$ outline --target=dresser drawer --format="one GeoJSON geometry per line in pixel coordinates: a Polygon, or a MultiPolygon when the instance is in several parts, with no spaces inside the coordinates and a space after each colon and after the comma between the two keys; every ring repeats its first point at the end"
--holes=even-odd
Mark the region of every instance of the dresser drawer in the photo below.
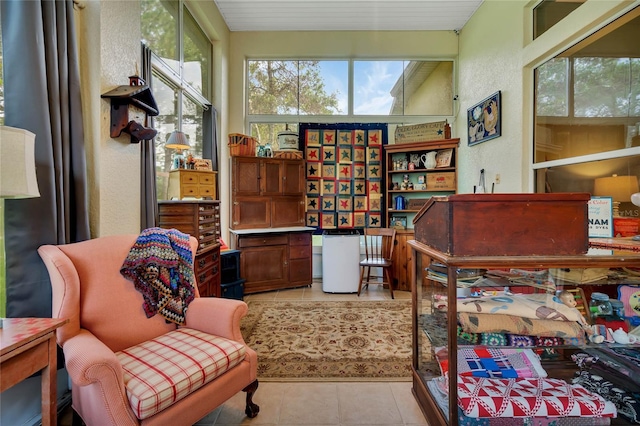
{"type": "Polygon", "coordinates": [[[187,185],[191,184],[197,186],[199,182],[199,178],[198,174],[189,172],[185,173],[183,171],[180,175],[180,181],[182,185],[187,185]]]}
{"type": "Polygon", "coordinates": [[[290,246],[289,251],[289,255],[290,259],[302,259],[311,258],[311,247],[307,246],[290,246]]]}
{"type": "MultiPolygon", "coordinates": [[[[206,185],[202,184],[196,188],[198,188],[198,197],[210,197],[214,198],[216,192],[215,191],[215,187],[211,186],[213,185],[208,184],[206,185]]],[[[184,193],[186,194],[186,190],[184,193]]]]}
{"type": "Polygon", "coordinates": [[[205,282],[211,280],[215,278],[219,275],[219,265],[213,265],[213,267],[205,270],[203,271],[199,271],[196,276],[197,280],[200,285],[205,282]]]}
{"type": "Polygon", "coordinates": [[[239,240],[239,247],[257,247],[267,245],[288,245],[289,241],[287,235],[280,234],[276,235],[267,235],[260,236],[242,237],[239,240]]]}
{"type": "Polygon", "coordinates": [[[309,245],[311,241],[311,234],[309,233],[304,232],[300,233],[291,233],[289,236],[290,245],[294,246],[303,245],[309,245]]]}
{"type": "Polygon", "coordinates": [[[205,174],[200,173],[199,175],[198,173],[198,180],[199,184],[204,185],[215,185],[215,176],[216,175],[207,173],[205,174]]]}
{"type": "Polygon", "coordinates": [[[183,184],[181,187],[181,193],[183,197],[197,197],[199,193],[199,188],[197,185],[187,184],[183,184]]]}
{"type": "Polygon", "coordinates": [[[203,253],[197,255],[194,264],[195,269],[197,274],[204,270],[209,269],[215,266],[219,266],[220,255],[219,254],[219,250],[210,250],[210,251],[203,253]]]}

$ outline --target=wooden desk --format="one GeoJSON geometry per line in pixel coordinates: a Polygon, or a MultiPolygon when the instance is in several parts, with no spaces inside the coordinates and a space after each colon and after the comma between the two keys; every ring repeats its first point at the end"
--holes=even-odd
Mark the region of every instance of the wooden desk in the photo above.
{"type": "Polygon", "coordinates": [[[42,370],[42,425],[56,425],[57,417],[56,379],[57,369],[57,348],[55,336],[55,330],[66,323],[68,319],[46,318],[5,318],[3,322],[3,327],[0,331],[0,392],[3,392],[37,372],[42,370]]]}

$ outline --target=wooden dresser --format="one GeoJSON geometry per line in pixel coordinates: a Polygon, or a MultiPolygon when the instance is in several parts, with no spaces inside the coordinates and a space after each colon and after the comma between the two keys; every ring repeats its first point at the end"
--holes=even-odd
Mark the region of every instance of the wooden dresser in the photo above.
{"type": "Polygon", "coordinates": [[[245,280],[244,294],[312,285],[312,233],[315,228],[303,227],[291,227],[289,228],[270,228],[246,230],[230,230],[232,238],[231,248],[241,250],[240,263],[240,269],[245,280]]]}
{"type": "Polygon", "coordinates": [[[182,199],[186,197],[201,198],[205,198],[215,200],[217,199],[217,171],[208,171],[184,169],[179,169],[170,171],[167,193],[167,199],[182,199]]]}
{"type": "Polygon", "coordinates": [[[216,297],[221,297],[220,273],[220,202],[216,200],[172,200],[170,201],[159,201],[159,221],[158,226],[162,228],[173,228],[196,237],[199,241],[199,245],[194,262],[194,270],[200,296],[205,297],[209,296],[216,297]]]}

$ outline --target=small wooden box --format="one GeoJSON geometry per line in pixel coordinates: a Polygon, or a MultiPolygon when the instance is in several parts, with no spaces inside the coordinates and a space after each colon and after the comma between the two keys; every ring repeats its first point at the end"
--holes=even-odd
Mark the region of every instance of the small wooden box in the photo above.
{"type": "Polygon", "coordinates": [[[429,199],[427,198],[418,198],[414,199],[408,199],[407,202],[407,209],[410,210],[420,210],[429,199]]]}
{"type": "Polygon", "coordinates": [[[578,255],[586,253],[588,248],[588,201],[591,195],[587,193],[551,193],[549,194],[457,194],[444,197],[432,197],[416,215],[413,221],[416,240],[450,255],[465,256],[578,255]]]}
{"type": "Polygon", "coordinates": [[[439,173],[427,173],[427,190],[434,191],[440,190],[447,191],[456,191],[456,185],[455,172],[441,172],[439,173]]]}

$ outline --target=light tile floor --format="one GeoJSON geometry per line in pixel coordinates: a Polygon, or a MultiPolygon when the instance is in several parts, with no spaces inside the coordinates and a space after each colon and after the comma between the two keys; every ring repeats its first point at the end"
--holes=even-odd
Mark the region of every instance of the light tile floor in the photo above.
{"type": "MultiPolygon", "coordinates": [[[[235,426],[239,425],[284,426],[317,426],[322,425],[343,426],[360,425],[409,426],[428,425],[411,392],[411,382],[275,382],[261,381],[253,401],[261,407],[257,417],[250,419],[244,415],[245,393],[241,392],[195,424],[201,426],[235,426]]],[[[332,294],[323,292],[321,280],[314,280],[312,286],[295,289],[267,292],[245,296],[244,301],[257,300],[381,300],[390,299],[390,293],[379,285],[371,285],[363,291],[360,297],[355,294],[332,294]]],[[[394,295],[396,299],[410,299],[410,292],[396,291],[394,295]]]]}

